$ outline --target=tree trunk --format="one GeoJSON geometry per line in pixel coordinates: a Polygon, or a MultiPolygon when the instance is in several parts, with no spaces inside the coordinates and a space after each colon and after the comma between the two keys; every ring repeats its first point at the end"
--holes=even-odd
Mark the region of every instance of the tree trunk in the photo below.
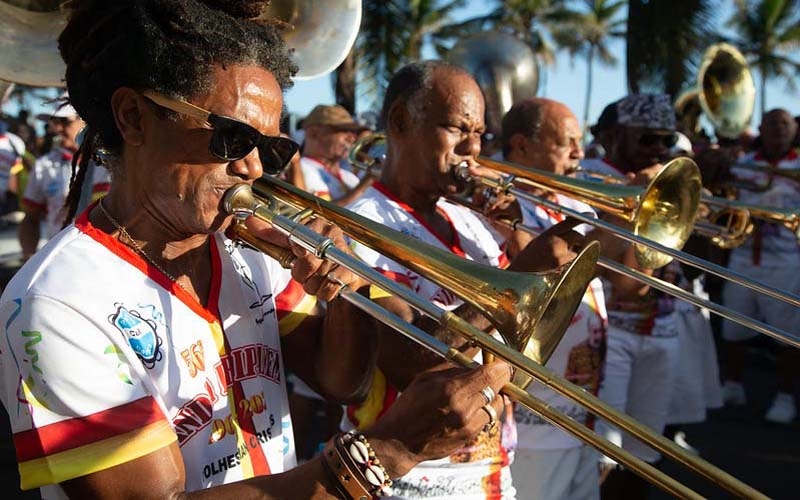
{"type": "Polygon", "coordinates": [[[587,85],[585,99],[583,122],[583,141],[585,145],[587,142],[587,135],[589,119],[591,97],[593,82],[593,61],[596,49],[594,45],[590,45],[589,52],[587,58],[587,85]]]}
{"type": "Polygon", "coordinates": [[[766,74],[766,70],[764,64],[760,68],[761,78],[760,101],[760,106],[761,114],[760,119],[763,119],[766,109],[766,80],[767,82],[766,74]]]}
{"type": "Polygon", "coordinates": [[[341,105],[352,114],[355,114],[356,104],[355,92],[356,84],[356,62],[354,48],[351,49],[347,56],[335,72],[335,95],[336,103],[341,105]]]}

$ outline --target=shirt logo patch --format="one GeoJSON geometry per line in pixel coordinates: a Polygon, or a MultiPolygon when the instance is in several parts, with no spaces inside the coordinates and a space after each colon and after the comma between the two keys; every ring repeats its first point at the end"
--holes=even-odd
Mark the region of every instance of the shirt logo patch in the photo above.
{"type": "Polygon", "coordinates": [[[152,369],[162,357],[161,349],[162,341],[157,332],[155,320],[143,318],[138,310],[130,310],[119,304],[116,312],[107,319],[122,333],[137,356],[148,369],[152,369]]]}

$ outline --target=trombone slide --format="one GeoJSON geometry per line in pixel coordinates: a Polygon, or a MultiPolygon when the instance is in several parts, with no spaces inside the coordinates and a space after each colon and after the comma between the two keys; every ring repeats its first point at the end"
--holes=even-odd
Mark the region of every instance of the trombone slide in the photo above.
{"type": "MultiPolygon", "coordinates": [[[[583,389],[556,376],[544,367],[478,329],[453,313],[445,311],[422,299],[407,288],[373,270],[357,259],[331,245],[327,239],[310,231],[297,228],[297,223],[268,209],[264,203],[255,201],[247,185],[230,190],[225,200],[225,209],[241,218],[254,215],[269,221],[294,240],[304,239],[303,247],[312,249],[319,255],[347,268],[367,280],[408,302],[411,306],[439,322],[441,326],[460,334],[475,344],[503,359],[540,382],[572,400],[582,404],[590,411],[611,422],[741,498],[766,498],[764,495],[700,458],[687,453],[673,442],[647,428],[630,417],[610,407],[583,389]],[[235,190],[243,196],[237,198],[235,190]]],[[[610,456],[672,494],[684,498],[696,498],[696,494],[651,466],[635,458],[593,433],[587,434],[583,426],[563,415],[559,415],[518,387],[510,386],[507,392],[522,403],[548,420],[610,456]]],[[[457,363],[472,365],[472,360],[463,357],[460,353],[433,339],[433,343],[426,341],[429,336],[422,331],[423,336],[412,340],[457,363]]],[[[364,303],[362,297],[354,293],[346,293],[342,296],[364,303]]],[[[279,186],[285,183],[270,178],[262,182],[279,186]]],[[[590,245],[583,252],[591,251],[597,257],[597,245],[590,245]]],[[[415,331],[415,327],[405,324],[401,333],[415,331]]],[[[319,200],[317,208],[324,208],[325,203],[319,200]]],[[[341,228],[349,233],[348,223],[341,228]]],[[[388,325],[398,329],[390,321],[388,325]]],[[[579,291],[582,296],[585,286],[579,291]]]]}

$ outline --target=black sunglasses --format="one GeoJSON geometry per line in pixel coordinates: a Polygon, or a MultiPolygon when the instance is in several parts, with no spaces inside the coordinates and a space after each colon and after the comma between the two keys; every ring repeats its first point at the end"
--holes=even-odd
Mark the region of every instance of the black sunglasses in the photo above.
{"type": "Polygon", "coordinates": [[[657,143],[660,142],[665,146],[669,148],[673,146],[677,143],[678,138],[677,134],[652,134],[646,133],[640,135],[639,139],[639,143],[641,146],[648,147],[652,146],[657,143]]]}
{"type": "Polygon", "coordinates": [[[229,117],[217,115],[185,101],[174,99],[152,91],[144,91],[143,95],[158,105],[184,115],[196,118],[205,122],[211,126],[212,132],[209,148],[210,153],[221,160],[230,161],[235,161],[246,157],[254,148],[258,148],[259,156],[264,172],[271,175],[279,174],[299,150],[299,145],[292,140],[282,137],[264,135],[255,128],[245,123],[229,117]]]}

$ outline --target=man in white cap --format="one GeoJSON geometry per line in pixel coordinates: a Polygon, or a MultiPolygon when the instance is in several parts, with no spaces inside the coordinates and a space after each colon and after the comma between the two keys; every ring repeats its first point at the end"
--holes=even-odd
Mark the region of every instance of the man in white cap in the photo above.
{"type": "MultiPolygon", "coordinates": [[[[51,238],[61,229],[64,219],[63,208],[72,175],[72,161],[79,148],[78,135],[85,125],[73,107],[60,101],[49,116],[50,126],[56,135],[55,144],[51,151],[37,160],[30,174],[22,201],[22,205],[25,216],[19,227],[18,235],[23,256],[26,261],[37,249],[41,237],[51,238]],[[44,220],[45,226],[44,234],[42,234],[41,224],[44,220]]],[[[108,190],[110,183],[108,172],[102,168],[93,168],[92,190],[93,196],[100,196],[108,190]]]]}
{"type": "Polygon", "coordinates": [[[317,105],[303,121],[303,128],[305,132],[305,140],[301,162],[301,167],[306,190],[319,197],[330,200],[339,205],[344,206],[358,199],[371,184],[374,179],[371,175],[366,175],[360,179],[357,175],[340,167],[340,162],[346,160],[349,152],[355,141],[358,134],[368,128],[356,122],[346,109],[338,105],[317,105]]]}

